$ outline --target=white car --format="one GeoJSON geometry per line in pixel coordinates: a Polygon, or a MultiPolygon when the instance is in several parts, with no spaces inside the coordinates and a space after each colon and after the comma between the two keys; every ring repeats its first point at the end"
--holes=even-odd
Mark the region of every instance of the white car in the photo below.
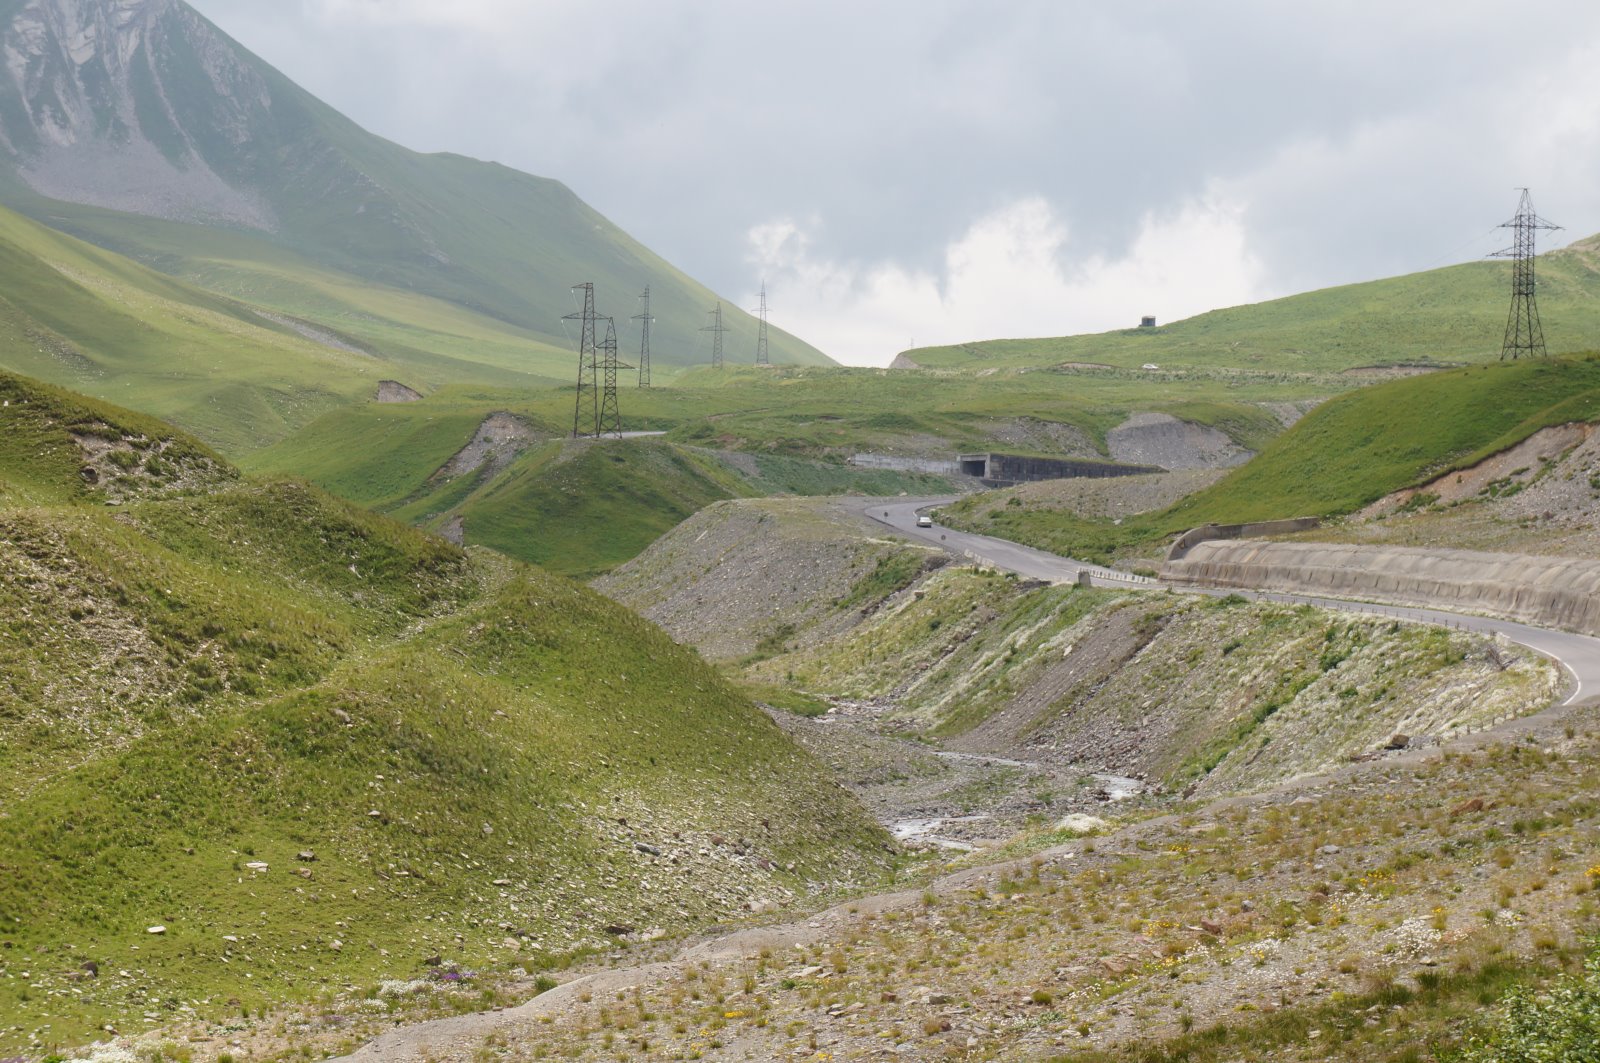
{"type": "Polygon", "coordinates": [[[918,528],[930,528],[934,526],[934,521],[930,515],[919,515],[916,523],[918,528]]]}

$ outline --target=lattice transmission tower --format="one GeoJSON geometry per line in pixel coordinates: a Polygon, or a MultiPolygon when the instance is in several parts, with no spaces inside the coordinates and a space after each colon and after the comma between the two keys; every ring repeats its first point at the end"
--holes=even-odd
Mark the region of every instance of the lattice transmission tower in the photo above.
{"type": "Polygon", "coordinates": [[[601,380],[599,410],[594,428],[594,438],[601,438],[605,436],[621,437],[622,432],[617,385],[619,369],[623,368],[618,358],[618,345],[614,319],[607,317],[605,338],[599,345],[599,360],[601,380]]]}
{"type": "Polygon", "coordinates": [[[1535,239],[1538,230],[1557,230],[1561,227],[1540,218],[1534,210],[1528,188],[1522,188],[1517,214],[1500,227],[1513,229],[1514,245],[1490,256],[1513,258],[1512,300],[1503,343],[1501,359],[1510,357],[1514,360],[1526,353],[1530,356],[1543,356],[1546,351],[1536,300],[1535,239]]]}
{"type": "Polygon", "coordinates": [[[572,292],[583,292],[582,309],[578,313],[567,315],[564,320],[580,320],[578,377],[573,426],[573,438],[580,438],[586,393],[592,408],[592,422],[598,426],[600,416],[598,388],[595,295],[593,282],[586,282],[573,287],[572,292]]]}
{"type": "Polygon", "coordinates": [[[650,344],[650,335],[652,322],[650,302],[650,289],[647,285],[641,296],[642,307],[639,314],[634,315],[633,320],[642,321],[641,340],[638,373],[638,386],[642,388],[651,387],[650,344]]]}
{"type": "Polygon", "coordinates": [[[728,331],[723,324],[722,306],[720,300],[710,313],[713,319],[713,324],[703,328],[699,331],[711,333],[713,337],[712,362],[713,368],[720,370],[724,365],[723,344],[723,334],[728,331]]]}
{"type": "Polygon", "coordinates": [[[624,368],[618,360],[614,319],[607,317],[604,341],[596,340],[600,318],[596,311],[594,283],[586,282],[571,289],[583,293],[581,310],[563,319],[580,321],[578,381],[574,408],[573,439],[591,435],[596,439],[606,435],[621,436],[621,423],[617,397],[617,377],[619,369],[624,368]],[[586,419],[592,431],[584,432],[586,419]]]}
{"type": "Polygon", "coordinates": [[[768,338],[768,308],[765,282],[763,281],[761,289],[759,306],[756,312],[759,319],[758,339],[755,358],[755,365],[760,366],[770,366],[770,360],[768,338]]]}

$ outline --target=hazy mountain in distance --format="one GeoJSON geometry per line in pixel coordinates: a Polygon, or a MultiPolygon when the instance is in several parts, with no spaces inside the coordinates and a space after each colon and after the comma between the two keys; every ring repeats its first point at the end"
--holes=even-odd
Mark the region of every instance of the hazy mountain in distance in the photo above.
{"type": "MultiPolygon", "coordinates": [[[[310,314],[318,301],[292,284],[263,285],[259,272],[300,261],[376,284],[434,297],[565,344],[560,318],[573,310],[568,290],[576,281],[596,281],[603,312],[626,318],[645,284],[653,289],[655,359],[666,366],[710,359],[700,328],[717,297],[621,231],[559,182],[452,154],[423,155],[368,133],[243,48],[181,0],[0,0],[0,200],[51,225],[226,293],[269,301],[290,312],[310,314]]],[[[755,322],[725,299],[731,361],[754,349],[755,322]]],[[[774,329],[772,350],[775,361],[825,363],[826,357],[802,341],[774,329]]]]}

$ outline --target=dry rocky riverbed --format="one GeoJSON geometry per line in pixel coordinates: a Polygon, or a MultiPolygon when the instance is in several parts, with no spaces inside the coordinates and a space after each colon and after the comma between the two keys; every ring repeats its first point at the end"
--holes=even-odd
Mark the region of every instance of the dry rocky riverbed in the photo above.
{"type": "Polygon", "coordinates": [[[837,702],[828,714],[815,720],[775,711],[774,716],[787,733],[830,768],[835,778],[852,791],[905,846],[961,853],[996,847],[1022,830],[1053,824],[1071,816],[1099,818],[1115,803],[1122,814],[1145,806],[1143,781],[1104,773],[1091,773],[1057,761],[985,755],[937,748],[895,733],[905,722],[893,716],[900,707],[892,703],[845,701],[837,702]]]}

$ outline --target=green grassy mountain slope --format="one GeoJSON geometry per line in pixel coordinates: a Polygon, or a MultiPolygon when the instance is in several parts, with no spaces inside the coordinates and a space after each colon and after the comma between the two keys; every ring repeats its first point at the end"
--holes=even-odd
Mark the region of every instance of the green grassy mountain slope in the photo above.
{"type": "Polygon", "coordinates": [[[437,526],[441,519],[461,518],[467,540],[581,579],[591,577],[622,563],[702,507],[720,499],[754,493],[735,472],[708,456],[651,439],[545,444],[495,478],[465,477],[463,483],[445,484],[393,511],[395,516],[437,526]]]}
{"type": "MultiPolygon", "coordinates": [[[[456,155],[415,153],[367,132],[285,78],[179,0],[141,0],[134,4],[45,2],[0,4],[0,38],[14,61],[0,81],[0,141],[6,145],[0,199],[49,223],[182,277],[319,321],[334,287],[378,286],[499,323],[545,345],[566,346],[560,318],[574,309],[567,289],[576,282],[595,281],[602,311],[626,319],[646,284],[653,290],[654,360],[666,367],[710,359],[699,330],[717,296],[629,237],[558,182],[456,155]],[[285,276],[284,262],[312,267],[311,277],[285,276]]],[[[826,363],[823,354],[782,330],[772,330],[771,353],[776,362],[826,363]]],[[[756,325],[736,304],[725,304],[730,351],[754,350],[756,325]]]]}
{"type": "Polygon", "coordinates": [[[1334,516],[1350,513],[1397,490],[1419,484],[1510,447],[1551,424],[1600,421],[1600,355],[1590,355],[1486,364],[1391,381],[1354,391],[1318,407],[1249,462],[1209,487],[1160,512],[1133,517],[1118,525],[973,498],[946,509],[942,517],[954,526],[1006,537],[1086,558],[1107,558],[1130,551],[1148,551],[1169,537],[1195,526],[1300,516],[1334,516]]]}
{"type": "Polygon", "coordinates": [[[1330,515],[1350,512],[1395,490],[1480,460],[1552,424],[1600,419],[1600,355],[1498,363],[1409,378],[1357,391],[1319,407],[1255,459],[1201,495],[1177,505],[1172,515],[1204,524],[1230,511],[1240,514],[1231,520],[1265,519],[1266,513],[1330,515]]]}
{"type": "MultiPolygon", "coordinates": [[[[395,344],[383,353],[362,349],[332,333],[317,333],[291,320],[266,317],[247,304],[208,292],[0,209],[0,366],[170,419],[233,454],[266,445],[332,408],[373,398],[379,379],[462,372],[461,360],[395,344]]],[[[480,379],[503,383],[531,380],[525,373],[480,365],[469,370],[480,379]]],[[[513,337],[501,335],[507,348],[513,337]]]]}
{"type": "Polygon", "coordinates": [[[238,474],[205,445],[157,420],[9,374],[0,374],[0,410],[4,411],[5,432],[0,433],[0,504],[11,507],[64,502],[94,504],[133,494],[162,495],[229,482],[238,474]]]}
{"type": "Polygon", "coordinates": [[[632,614],[558,577],[447,544],[293,482],[243,481],[196,442],[146,420],[7,375],[0,389],[0,777],[0,1053],[79,1043],[106,1024],[128,1033],[191,1015],[217,1020],[338,986],[539,964],[629,933],[694,926],[759,900],[776,903],[879,873],[884,835],[767,718],[696,657],[632,614]],[[150,450],[189,478],[144,476],[115,507],[79,470],[95,439],[150,450]]]}
{"type": "Polygon", "coordinates": [[[457,520],[464,540],[581,580],[613,570],[705,506],[724,499],[779,494],[833,494],[888,495],[948,492],[950,482],[937,476],[850,467],[764,455],[741,462],[738,456],[654,439],[545,443],[498,475],[476,474],[436,483],[389,513],[435,531],[445,531],[457,520]]]}
{"type": "Polygon", "coordinates": [[[966,450],[1006,449],[1107,457],[1106,434],[1134,412],[1158,412],[1224,431],[1245,448],[1255,449],[1282,428],[1262,404],[1325,395],[1342,387],[1339,380],[1201,373],[1164,379],[1156,387],[1136,374],[1117,372],[1086,374],[1021,371],[978,376],[875,370],[806,368],[775,374],[690,372],[678,387],[702,391],[700,415],[680,421],[671,436],[686,442],[722,442],[745,448],[807,453],[926,449],[946,455],[966,450]],[[1066,436],[1052,440],[1017,438],[1022,423],[1066,428],[1066,436]]]}
{"type": "MultiPolygon", "coordinates": [[[[1509,264],[1472,263],[1410,275],[1327,289],[1251,305],[1221,309],[1152,329],[1133,328],[1095,335],[979,342],[907,351],[904,357],[927,368],[976,368],[998,366],[1044,366],[1078,361],[1134,368],[1151,362],[1163,366],[1220,366],[1297,371],[1339,371],[1374,365],[1477,362],[1499,358],[1509,300],[1509,264]]],[[[1540,257],[1538,298],[1549,350],[1558,352],[1593,349],[1600,331],[1600,241],[1600,234],[1540,257]]]]}
{"type": "MultiPolygon", "coordinates": [[[[772,370],[690,371],[666,388],[624,388],[619,395],[623,426],[628,431],[663,431],[672,442],[772,456],[837,460],[860,451],[947,458],[958,451],[991,449],[1100,458],[1109,457],[1105,435],[1135,412],[1158,412],[1223,432],[1240,446],[1257,450],[1282,429],[1271,408],[1317,398],[1357,386],[1335,377],[1195,372],[1174,376],[1155,388],[1137,375],[1116,371],[1101,373],[1010,372],[984,377],[864,369],[785,367],[772,370]]],[[[402,497],[470,439],[473,426],[496,410],[514,414],[541,435],[571,434],[574,396],[570,387],[518,392],[479,388],[454,388],[412,404],[369,404],[332,411],[282,442],[242,460],[253,470],[300,473],[340,495],[371,505],[402,497]]]]}
{"type": "Polygon", "coordinates": [[[938,475],[850,466],[845,461],[859,450],[949,459],[960,450],[1025,449],[1103,458],[1106,432],[1140,408],[1157,410],[1223,431],[1248,448],[1258,447],[1282,429],[1274,415],[1252,400],[1304,398],[1316,384],[1203,378],[1173,381],[1157,396],[1144,382],[1111,374],[1087,378],[1049,373],[1011,374],[983,379],[881,371],[790,367],[769,371],[693,371],[669,388],[629,389],[621,397],[625,428],[666,431],[666,438],[571,444],[558,441],[570,431],[572,391],[552,389],[531,395],[458,388],[410,405],[366,404],[333,410],[285,440],[244,460],[253,471],[302,476],[335,494],[434,530],[448,530],[459,519],[466,540],[585,579],[617,566],[704,505],[720,499],[775,494],[943,494],[952,486],[938,475]],[[502,460],[473,459],[467,468],[445,473],[456,454],[467,451],[485,423],[507,418],[526,437],[502,460]]]}
{"type": "Polygon", "coordinates": [[[883,494],[948,492],[951,483],[937,476],[872,469],[773,454],[737,455],[655,438],[571,442],[534,413],[505,414],[485,407],[424,403],[405,406],[367,405],[319,420],[302,433],[252,458],[260,469],[293,469],[325,489],[403,520],[580,579],[614,569],[702,507],[722,499],[772,494],[883,494]],[[452,458],[470,444],[486,418],[513,418],[530,432],[516,453],[452,471],[452,458]]]}

